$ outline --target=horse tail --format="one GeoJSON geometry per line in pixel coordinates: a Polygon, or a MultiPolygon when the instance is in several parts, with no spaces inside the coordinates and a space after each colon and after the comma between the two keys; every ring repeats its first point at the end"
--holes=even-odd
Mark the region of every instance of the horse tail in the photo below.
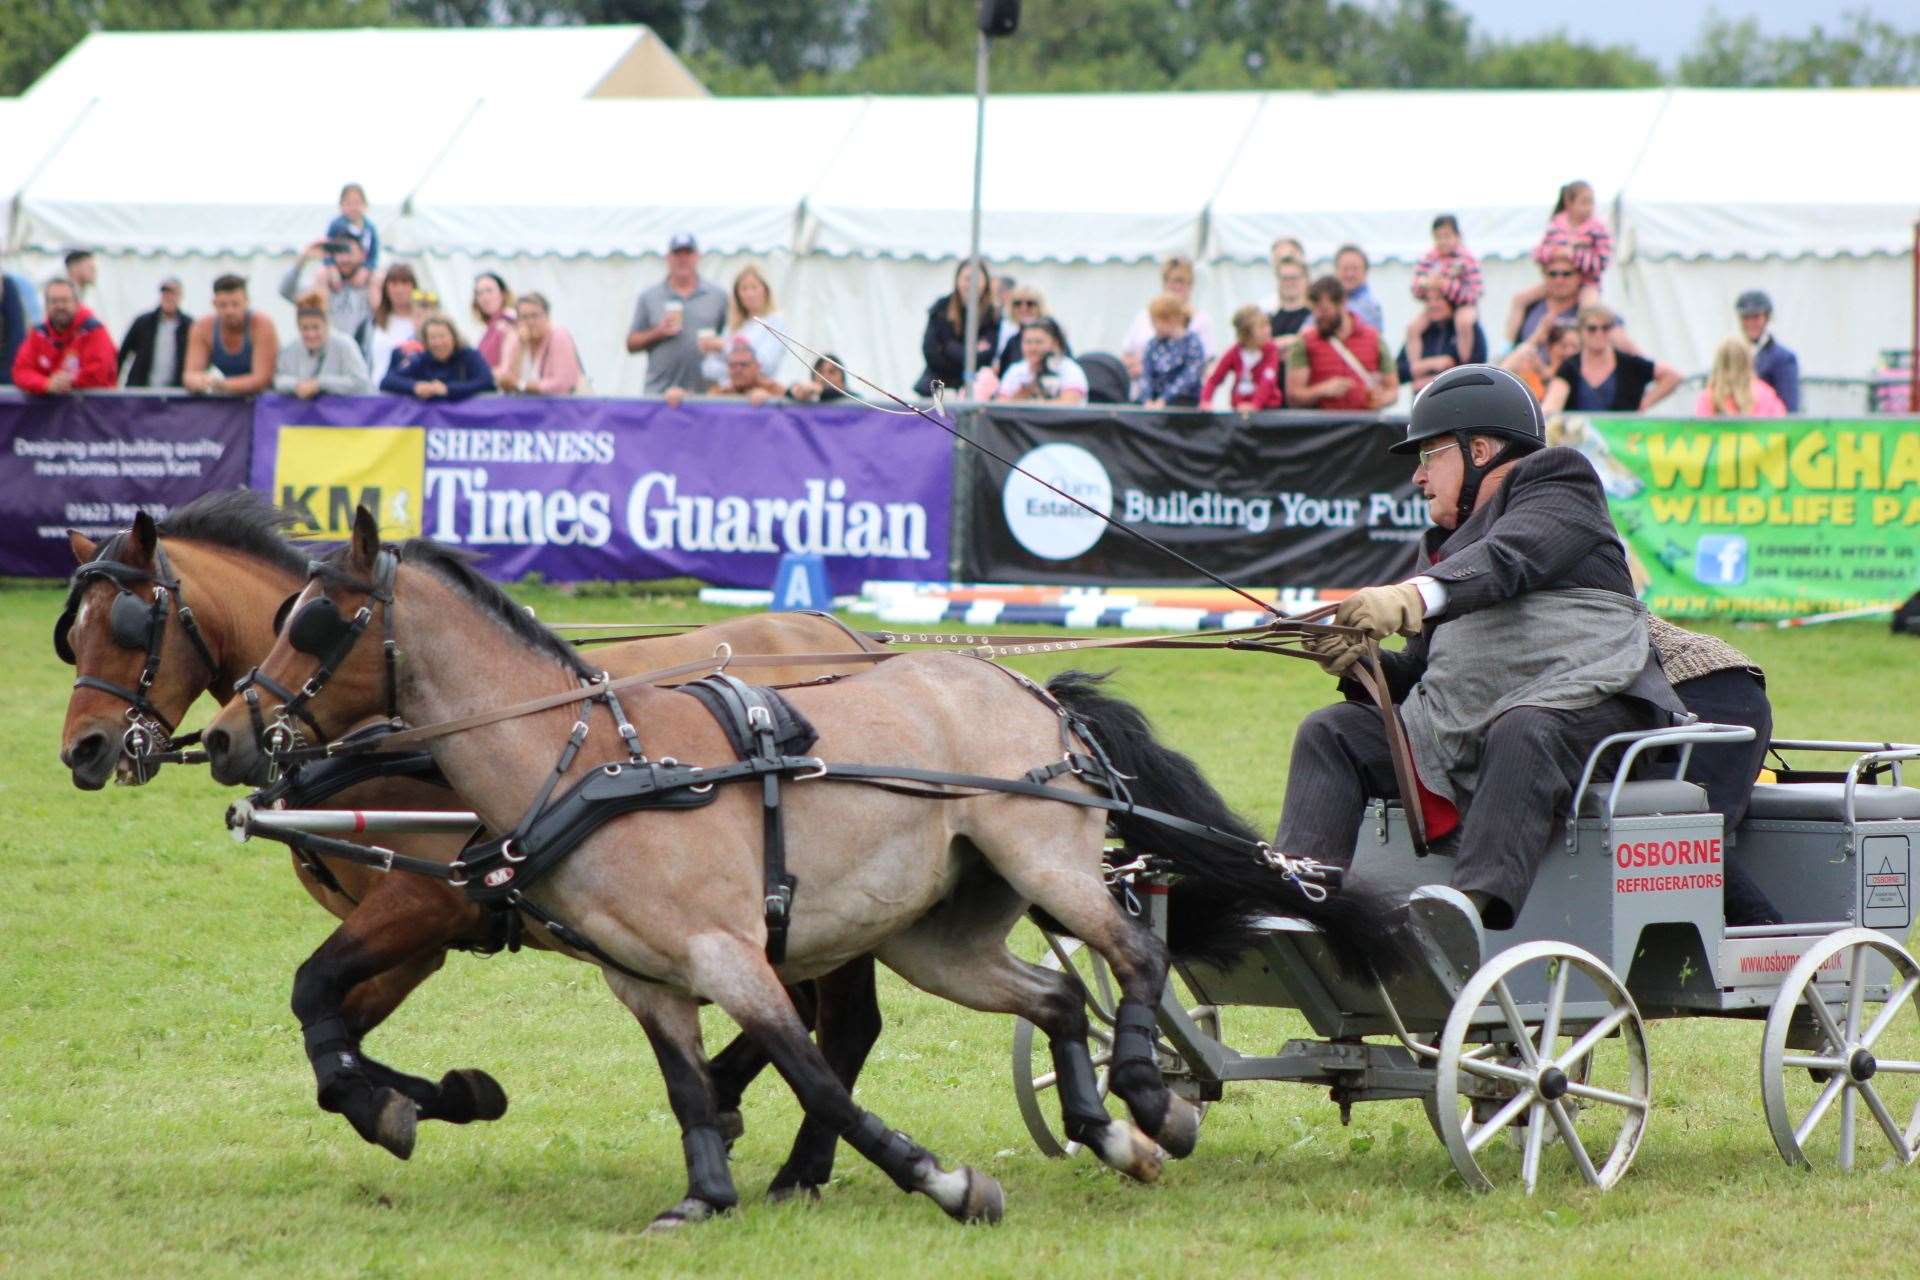
{"type": "MultiPolygon", "coordinates": [[[[1349,882],[1315,902],[1295,882],[1267,865],[1248,849],[1168,827],[1136,814],[1115,812],[1112,823],[1129,851],[1153,854],[1169,863],[1177,874],[1169,893],[1168,945],[1175,958],[1225,965],[1252,949],[1259,936],[1255,921],[1276,914],[1304,918],[1322,928],[1340,949],[1356,956],[1379,952],[1378,939],[1391,937],[1402,905],[1366,885],[1349,882]]],[[[1047,681],[1046,690],[1077,718],[1117,770],[1128,776],[1123,783],[1135,803],[1207,826],[1241,841],[1256,842],[1260,837],[1226,802],[1189,757],[1156,740],[1146,716],[1135,706],[1102,690],[1107,675],[1068,670],[1047,681]]]]}

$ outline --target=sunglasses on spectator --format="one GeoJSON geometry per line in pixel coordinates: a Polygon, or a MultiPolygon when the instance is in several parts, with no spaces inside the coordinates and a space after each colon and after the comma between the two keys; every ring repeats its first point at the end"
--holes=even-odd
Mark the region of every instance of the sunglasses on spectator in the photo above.
{"type": "Polygon", "coordinates": [[[1548,278],[1563,278],[1570,277],[1576,274],[1573,270],[1559,269],[1561,270],[1550,270],[1545,273],[1548,278]]]}
{"type": "Polygon", "coordinates": [[[1016,298],[1011,301],[1011,306],[1019,308],[1026,308],[1030,307],[1037,308],[1040,304],[1037,299],[1028,299],[1016,298]]]}
{"type": "Polygon", "coordinates": [[[1614,327],[1612,323],[1589,323],[1581,326],[1584,332],[1593,333],[1604,333],[1609,331],[1614,327]]]}

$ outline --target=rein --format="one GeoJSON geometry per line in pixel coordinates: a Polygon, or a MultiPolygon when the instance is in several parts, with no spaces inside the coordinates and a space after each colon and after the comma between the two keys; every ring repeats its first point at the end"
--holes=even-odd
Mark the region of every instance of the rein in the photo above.
{"type": "MultiPolygon", "coordinates": [[[[1244,650],[1317,661],[1317,654],[1283,642],[1283,638],[1328,634],[1364,636],[1360,629],[1317,621],[1333,612],[1331,604],[1300,615],[1238,629],[1115,638],[1082,636],[1040,641],[1024,636],[873,634],[881,642],[960,643],[955,647],[926,650],[899,649],[776,655],[735,655],[725,644],[712,656],[616,678],[603,672],[583,690],[576,688],[429,725],[412,727],[376,738],[344,739],[311,750],[315,755],[338,756],[356,752],[391,752],[408,750],[453,734],[579,703],[585,698],[609,697],[621,690],[739,669],[876,663],[915,652],[956,652],[997,663],[1008,658],[1101,649],[1244,650]]],[[[1349,677],[1369,696],[1384,718],[1395,776],[1404,796],[1418,796],[1418,783],[1403,728],[1394,710],[1378,644],[1370,639],[1363,659],[1348,670],[1349,677]]],[[[1418,805],[1408,805],[1407,820],[1415,847],[1424,852],[1427,845],[1418,805]]]]}

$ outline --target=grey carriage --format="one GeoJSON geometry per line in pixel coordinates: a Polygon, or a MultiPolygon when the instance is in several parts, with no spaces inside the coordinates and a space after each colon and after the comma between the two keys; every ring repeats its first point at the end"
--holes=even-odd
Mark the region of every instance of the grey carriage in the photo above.
{"type": "MultiPolygon", "coordinates": [[[[1418,1098],[1465,1184],[1477,1190],[1516,1180],[1531,1193],[1549,1160],[1567,1160],[1590,1185],[1610,1188],[1634,1161],[1654,1106],[1645,1022],[1658,1018],[1718,1017],[1765,1021],[1759,1057],[1762,1107],[1775,1144],[1786,1162],[1855,1168],[1873,1145],[1902,1167],[1920,1151],[1920,969],[1904,944],[1913,913],[1913,850],[1920,837],[1920,789],[1903,785],[1901,765],[1920,758],[1920,747],[1894,743],[1774,740],[1779,780],[1756,785],[1749,813],[1731,839],[1698,786],[1678,780],[1694,745],[1752,740],[1750,727],[1697,724],[1609,738],[1590,759],[1561,847],[1550,850],[1515,928],[1487,935],[1462,897],[1443,887],[1451,867],[1444,847],[1417,857],[1398,804],[1376,803],[1358,835],[1352,875],[1405,886],[1411,893],[1409,932],[1424,962],[1389,985],[1339,958],[1315,926],[1288,917],[1263,920],[1261,944],[1227,968],[1184,964],[1159,1007],[1162,1065],[1175,1087],[1199,1102],[1218,1099],[1229,1081],[1282,1080],[1326,1087],[1345,1118],[1357,1102],[1418,1098]],[[1266,1053],[1244,1053],[1223,1042],[1221,1011],[1242,1006],[1298,1010],[1314,1033],[1266,1053]],[[1722,907],[1722,877],[1729,846],[1790,923],[1730,928],[1722,907]],[[1648,777],[1645,764],[1662,751],[1674,765],[1667,777],[1648,777]],[[1612,782],[1591,782],[1602,757],[1619,760],[1612,782]]],[[[1050,1104],[1050,1063],[1025,1022],[1016,1025],[1012,1057],[1016,1098],[1035,1144],[1052,1156],[1071,1153],[1050,1104]]],[[[1115,1004],[1110,975],[1074,939],[1048,935],[1046,963],[1078,975],[1099,1037],[1115,1004]]],[[[1167,882],[1147,868],[1124,877],[1154,927],[1164,930],[1167,882]]]]}

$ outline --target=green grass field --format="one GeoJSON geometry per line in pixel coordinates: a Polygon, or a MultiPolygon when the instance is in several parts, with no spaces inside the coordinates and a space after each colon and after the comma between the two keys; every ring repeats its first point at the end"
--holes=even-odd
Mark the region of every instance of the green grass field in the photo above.
{"type": "MultiPolygon", "coordinates": [[[[797,1106],[771,1077],[751,1092],[733,1167],[745,1201],[736,1215],[660,1240],[640,1232],[684,1187],[678,1134],[643,1036],[588,966],[546,954],[455,959],[368,1042],[371,1053],[422,1075],[471,1064],[492,1070],[513,1098],[502,1122],[459,1128],[424,1124],[412,1162],[399,1163],[318,1110],[287,999],[292,970],[332,927],[271,846],[231,844],[219,821],[230,797],[199,771],[171,768],[147,789],[77,793],[55,758],[69,675],[47,645],[57,589],[0,591],[0,647],[10,658],[0,690],[0,867],[8,890],[0,935],[0,1275],[24,1276],[822,1275],[1806,1275],[1912,1275],[1920,1239],[1920,1169],[1853,1176],[1788,1170],[1776,1157],[1758,1103],[1758,1026],[1687,1021],[1651,1028],[1656,1110],[1636,1167],[1612,1194],[1591,1195],[1556,1161],[1538,1196],[1466,1194],[1414,1102],[1362,1106],[1346,1130],[1322,1093],[1285,1085],[1238,1085],[1208,1114],[1199,1151],[1150,1188],[1128,1184],[1087,1158],[1052,1162],[1033,1152],[1009,1092],[1009,1021],[965,1012],[882,978],[887,1027],[859,1089],[862,1102],[943,1156],[991,1171],[1007,1189],[1007,1220],[997,1229],[962,1229],[846,1151],[821,1204],[768,1207],[759,1198],[797,1123],[797,1106]]],[[[1276,819],[1293,722],[1329,693],[1310,665],[1245,654],[1126,655],[1123,686],[1263,829],[1276,819]]],[[[1920,646],[1866,623],[1802,632],[1728,632],[1769,669],[1781,736],[1920,738],[1920,646]]],[[[533,589],[522,594],[549,619],[717,617],[684,601],[584,600],[533,589]]],[[[1225,1039],[1249,1051],[1269,1051],[1302,1024],[1269,1011],[1230,1010],[1225,1039]]],[[[714,1015],[710,1048],[732,1032],[714,1015]]]]}

